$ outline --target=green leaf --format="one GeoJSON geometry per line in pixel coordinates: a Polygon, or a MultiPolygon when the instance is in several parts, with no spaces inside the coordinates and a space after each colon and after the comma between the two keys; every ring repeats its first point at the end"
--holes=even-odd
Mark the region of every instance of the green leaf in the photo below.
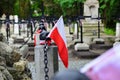
{"type": "Polygon", "coordinates": [[[111,6],[114,4],[115,0],[111,0],[110,5],[111,6]]]}
{"type": "Polygon", "coordinates": [[[104,1],[105,0],[100,0],[100,3],[103,3],[104,1]]]}
{"type": "Polygon", "coordinates": [[[103,5],[99,7],[102,9],[105,9],[106,8],[106,4],[103,5]]]}

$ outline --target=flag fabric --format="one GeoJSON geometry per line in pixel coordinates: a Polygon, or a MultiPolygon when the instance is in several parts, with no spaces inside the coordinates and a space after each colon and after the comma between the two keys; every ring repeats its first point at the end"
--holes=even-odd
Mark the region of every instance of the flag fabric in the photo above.
{"type": "Polygon", "coordinates": [[[109,50],[99,57],[87,64],[81,69],[81,72],[85,73],[90,79],[91,80],[120,80],[120,61],[119,63],[120,59],[120,45],[119,45],[117,46],[116,46],[109,50]]]}
{"type": "Polygon", "coordinates": [[[66,68],[68,68],[68,51],[66,41],[65,32],[64,25],[63,18],[62,15],[54,26],[53,28],[48,35],[48,37],[50,37],[56,44],[58,48],[58,52],[61,59],[66,68]]]}

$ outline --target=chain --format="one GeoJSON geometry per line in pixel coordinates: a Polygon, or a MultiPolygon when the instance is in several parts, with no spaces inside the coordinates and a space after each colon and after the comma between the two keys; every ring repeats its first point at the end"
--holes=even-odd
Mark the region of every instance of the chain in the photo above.
{"type": "Polygon", "coordinates": [[[47,53],[48,47],[47,43],[45,43],[44,48],[44,61],[45,67],[44,68],[45,76],[45,80],[49,80],[49,76],[48,75],[49,69],[47,65],[48,65],[48,60],[47,53]]]}

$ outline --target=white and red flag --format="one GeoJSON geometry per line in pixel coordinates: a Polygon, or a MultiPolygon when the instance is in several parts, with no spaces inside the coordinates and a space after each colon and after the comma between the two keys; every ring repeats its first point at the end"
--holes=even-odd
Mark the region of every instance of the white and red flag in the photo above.
{"type": "Polygon", "coordinates": [[[81,72],[85,73],[90,79],[91,80],[120,80],[120,45],[116,46],[109,50],[99,57],[87,64],[81,69],[81,72]]]}
{"type": "Polygon", "coordinates": [[[56,44],[58,48],[58,52],[61,59],[65,67],[68,68],[68,51],[66,41],[65,31],[64,26],[63,18],[62,15],[54,26],[50,33],[49,32],[48,37],[50,37],[56,44]]]}

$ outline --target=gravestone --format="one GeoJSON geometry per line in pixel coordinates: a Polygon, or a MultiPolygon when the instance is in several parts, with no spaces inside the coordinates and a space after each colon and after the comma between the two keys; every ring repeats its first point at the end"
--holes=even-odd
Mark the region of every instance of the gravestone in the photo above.
{"type": "MultiPolygon", "coordinates": [[[[18,24],[14,24],[14,34],[19,34],[19,25],[18,24]]],[[[18,23],[18,16],[16,14],[14,17],[15,22],[18,23]]]]}
{"type": "MultiPolygon", "coordinates": [[[[84,4],[84,16],[91,16],[93,18],[97,18],[98,16],[98,12],[99,4],[98,0],[86,0],[86,2],[84,4]]],[[[87,21],[91,21],[91,19],[90,18],[86,18],[87,21]]]]}
{"type": "Polygon", "coordinates": [[[120,38],[120,23],[116,23],[116,37],[119,38],[120,38]]]}
{"type": "Polygon", "coordinates": [[[3,20],[7,19],[6,18],[6,15],[4,13],[1,18],[3,20]]]}
{"type": "MultiPolygon", "coordinates": [[[[13,24],[9,24],[10,28],[10,32],[12,35],[14,31],[13,24]]],[[[14,18],[13,15],[10,15],[9,18],[11,20],[15,19],[14,18]]]]}
{"type": "MultiPolygon", "coordinates": [[[[2,35],[6,35],[6,28],[5,24],[0,24],[0,32],[4,34],[2,35]]],[[[4,13],[1,18],[1,20],[5,20],[6,19],[6,15],[4,13]]]]}
{"type": "MultiPolygon", "coordinates": [[[[25,29],[27,32],[26,25],[25,23],[22,23],[20,24],[21,28],[21,32],[25,32],[25,29]]],[[[24,20],[21,21],[24,22],[24,20]]]]}
{"type": "Polygon", "coordinates": [[[120,45],[120,23],[117,22],[116,25],[116,36],[115,43],[112,45],[115,46],[120,45]]]}
{"type": "Polygon", "coordinates": [[[78,39],[78,26],[76,22],[74,25],[74,39],[78,39]]]}
{"type": "MultiPolygon", "coordinates": [[[[87,16],[92,16],[88,18],[88,17],[84,19],[86,20],[82,20],[83,26],[83,31],[85,34],[83,35],[91,35],[96,36],[98,31],[98,20],[100,24],[100,31],[103,32],[104,30],[104,25],[101,20],[96,19],[98,18],[99,6],[99,1],[97,0],[86,0],[84,3],[84,14],[82,15],[87,16]]],[[[100,13],[99,16],[100,18],[100,13]]]]}

